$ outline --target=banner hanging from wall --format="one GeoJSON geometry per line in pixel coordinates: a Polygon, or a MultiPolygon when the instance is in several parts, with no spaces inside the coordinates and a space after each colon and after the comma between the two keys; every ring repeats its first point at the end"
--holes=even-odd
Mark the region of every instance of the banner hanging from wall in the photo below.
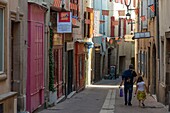
{"type": "Polygon", "coordinates": [[[109,10],[102,10],[102,15],[108,16],[109,14],[109,10]]]}
{"type": "Polygon", "coordinates": [[[70,12],[61,12],[57,13],[57,33],[72,33],[72,13],[70,12]]]}
{"type": "Polygon", "coordinates": [[[118,10],[119,17],[120,16],[125,16],[125,10],[118,10]]]}
{"type": "Polygon", "coordinates": [[[114,26],[119,25],[119,21],[112,21],[112,26],[114,26]]]}

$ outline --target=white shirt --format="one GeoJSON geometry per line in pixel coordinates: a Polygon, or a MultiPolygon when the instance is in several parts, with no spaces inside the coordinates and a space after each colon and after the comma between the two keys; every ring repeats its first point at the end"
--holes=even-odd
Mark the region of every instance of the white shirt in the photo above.
{"type": "Polygon", "coordinates": [[[138,91],[144,91],[145,89],[145,82],[141,81],[143,82],[139,82],[137,83],[138,89],[138,91]]]}

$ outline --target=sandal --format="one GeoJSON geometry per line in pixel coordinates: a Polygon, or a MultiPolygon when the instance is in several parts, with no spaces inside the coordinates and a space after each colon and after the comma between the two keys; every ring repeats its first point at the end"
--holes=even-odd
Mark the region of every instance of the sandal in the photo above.
{"type": "Polygon", "coordinates": [[[143,102],[142,104],[143,108],[145,105],[143,102]]]}

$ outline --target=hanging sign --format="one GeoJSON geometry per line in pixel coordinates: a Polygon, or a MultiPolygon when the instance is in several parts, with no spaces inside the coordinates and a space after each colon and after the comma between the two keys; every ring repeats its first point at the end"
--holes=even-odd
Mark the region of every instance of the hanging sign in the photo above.
{"type": "Polygon", "coordinates": [[[126,35],[124,36],[125,40],[125,41],[129,42],[133,42],[134,41],[133,38],[134,35],[126,35]]]}
{"type": "Polygon", "coordinates": [[[72,33],[72,13],[70,12],[59,12],[57,15],[57,33],[72,33]]]}
{"type": "Polygon", "coordinates": [[[149,38],[151,37],[150,32],[137,32],[135,33],[134,34],[134,39],[149,38]]]}

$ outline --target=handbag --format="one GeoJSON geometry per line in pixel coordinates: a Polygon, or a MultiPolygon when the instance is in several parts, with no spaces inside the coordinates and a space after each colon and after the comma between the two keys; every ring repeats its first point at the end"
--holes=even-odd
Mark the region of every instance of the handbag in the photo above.
{"type": "Polygon", "coordinates": [[[123,88],[120,88],[119,92],[119,96],[122,97],[123,97],[123,88]]]}

